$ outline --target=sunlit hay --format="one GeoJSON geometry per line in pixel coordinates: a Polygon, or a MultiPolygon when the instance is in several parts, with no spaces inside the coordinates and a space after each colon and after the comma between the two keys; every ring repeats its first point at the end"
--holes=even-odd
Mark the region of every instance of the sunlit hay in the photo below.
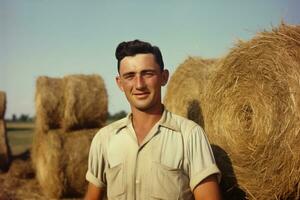
{"type": "Polygon", "coordinates": [[[85,128],[92,128],[101,127],[105,124],[107,116],[108,110],[108,98],[107,93],[103,79],[97,75],[72,75],[64,77],[65,87],[64,94],[65,104],[62,128],[67,131],[80,129],[85,128]]]}
{"type": "Polygon", "coordinates": [[[46,133],[50,129],[62,128],[66,131],[77,130],[84,128],[91,128],[102,127],[105,123],[108,111],[108,100],[107,93],[103,79],[97,75],[70,75],[63,78],[52,78],[43,76],[38,78],[36,84],[36,95],[35,99],[36,103],[36,129],[40,132],[46,133]]]}
{"type": "Polygon", "coordinates": [[[179,66],[171,77],[167,87],[166,93],[164,99],[164,103],[167,109],[177,114],[188,118],[203,126],[202,108],[202,104],[204,93],[204,89],[206,85],[210,73],[215,70],[215,63],[218,61],[215,59],[203,59],[199,57],[189,57],[181,64],[179,66]]]}
{"type": "Polygon", "coordinates": [[[49,129],[53,129],[61,127],[64,111],[64,83],[62,79],[58,78],[53,78],[42,76],[37,79],[36,84],[35,104],[36,112],[36,127],[41,133],[41,131],[46,133],[49,129]]]}
{"type": "Polygon", "coordinates": [[[41,145],[42,145],[42,141],[43,141],[45,137],[44,137],[46,133],[41,130],[42,129],[38,130],[36,127],[33,134],[31,150],[31,155],[30,155],[32,163],[32,168],[33,166],[34,171],[36,171],[36,166],[37,164],[36,165],[37,154],[39,150],[41,145]]]}
{"type": "Polygon", "coordinates": [[[2,91],[0,91],[0,119],[4,119],[5,112],[6,108],[6,93],[2,91]]]}
{"type": "Polygon", "coordinates": [[[91,129],[69,132],[64,132],[61,128],[56,130],[50,130],[46,135],[42,134],[40,145],[36,148],[35,157],[36,155],[35,161],[36,177],[45,195],[50,198],[73,197],[82,196],[86,190],[87,184],[85,176],[87,170],[88,156],[91,141],[98,129],[91,129]]]}
{"type": "Polygon", "coordinates": [[[0,172],[5,172],[8,170],[11,160],[11,153],[9,145],[7,136],[6,127],[5,121],[0,119],[0,172]]]}
{"type": "MultiPolygon", "coordinates": [[[[223,179],[224,183],[235,175],[239,185],[246,193],[249,199],[300,199],[300,136],[299,132],[300,126],[299,112],[300,98],[300,26],[291,26],[282,24],[279,28],[275,28],[269,32],[262,32],[248,42],[240,42],[231,51],[221,64],[219,69],[209,81],[206,90],[206,94],[204,102],[204,120],[207,133],[211,142],[226,152],[229,157],[228,161],[223,160],[216,155],[217,159],[224,168],[228,168],[231,162],[233,166],[233,173],[223,170],[223,179]]],[[[235,185],[231,185],[226,189],[230,191],[235,185]]]]}

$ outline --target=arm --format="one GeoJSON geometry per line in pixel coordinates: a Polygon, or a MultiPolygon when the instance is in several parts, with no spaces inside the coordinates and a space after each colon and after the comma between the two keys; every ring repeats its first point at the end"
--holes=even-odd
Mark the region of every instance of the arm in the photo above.
{"type": "Polygon", "coordinates": [[[84,199],[87,200],[99,200],[103,199],[106,195],[106,189],[105,191],[106,186],[105,181],[104,175],[105,177],[105,161],[103,153],[102,148],[101,140],[99,132],[98,132],[93,139],[91,145],[89,154],[88,165],[88,169],[86,175],[86,179],[89,183],[86,194],[84,199]]]}
{"type": "Polygon", "coordinates": [[[86,193],[84,200],[101,200],[103,196],[104,190],[101,188],[97,187],[91,183],[89,183],[87,192],[86,193]]]}
{"type": "Polygon", "coordinates": [[[191,131],[189,135],[189,139],[187,143],[188,151],[187,149],[188,154],[187,155],[189,162],[189,168],[190,186],[196,200],[220,200],[221,198],[219,188],[218,181],[220,181],[221,175],[220,171],[217,166],[214,157],[211,147],[203,129],[199,126],[195,126],[191,131]]]}
{"type": "Polygon", "coordinates": [[[221,200],[221,195],[219,189],[219,187],[216,175],[215,176],[214,174],[209,176],[202,181],[201,181],[199,185],[197,185],[193,192],[194,194],[195,200],[221,200]]]}

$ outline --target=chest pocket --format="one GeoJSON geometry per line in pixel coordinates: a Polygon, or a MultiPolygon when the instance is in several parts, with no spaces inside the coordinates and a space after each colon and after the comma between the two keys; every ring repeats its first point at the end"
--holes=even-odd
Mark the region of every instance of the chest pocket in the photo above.
{"type": "Polygon", "coordinates": [[[125,200],[125,182],[124,167],[123,163],[122,163],[110,168],[108,168],[106,172],[107,186],[107,195],[108,199],[113,200],[125,200]]]}
{"type": "Polygon", "coordinates": [[[180,199],[180,194],[182,187],[183,175],[184,177],[182,170],[180,169],[175,169],[161,164],[157,162],[153,162],[152,167],[152,172],[154,176],[152,179],[151,188],[150,199],[155,199],[172,200],[176,200],[180,199]]]}

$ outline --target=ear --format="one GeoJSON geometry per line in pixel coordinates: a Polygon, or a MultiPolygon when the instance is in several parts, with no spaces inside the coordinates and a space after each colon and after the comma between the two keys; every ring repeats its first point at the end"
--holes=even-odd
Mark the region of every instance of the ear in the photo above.
{"type": "Polygon", "coordinates": [[[120,76],[116,76],[116,78],[115,79],[118,86],[121,91],[124,91],[122,83],[120,76]]]}
{"type": "Polygon", "coordinates": [[[167,84],[169,77],[169,71],[167,69],[164,69],[163,73],[162,71],[162,86],[165,86],[167,84]]]}

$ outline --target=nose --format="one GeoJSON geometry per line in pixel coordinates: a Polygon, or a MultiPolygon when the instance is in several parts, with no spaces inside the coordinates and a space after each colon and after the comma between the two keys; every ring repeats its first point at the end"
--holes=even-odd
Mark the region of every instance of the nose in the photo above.
{"type": "Polygon", "coordinates": [[[139,75],[137,76],[136,77],[136,82],[135,80],[136,89],[143,89],[145,86],[145,82],[143,77],[139,75]]]}

